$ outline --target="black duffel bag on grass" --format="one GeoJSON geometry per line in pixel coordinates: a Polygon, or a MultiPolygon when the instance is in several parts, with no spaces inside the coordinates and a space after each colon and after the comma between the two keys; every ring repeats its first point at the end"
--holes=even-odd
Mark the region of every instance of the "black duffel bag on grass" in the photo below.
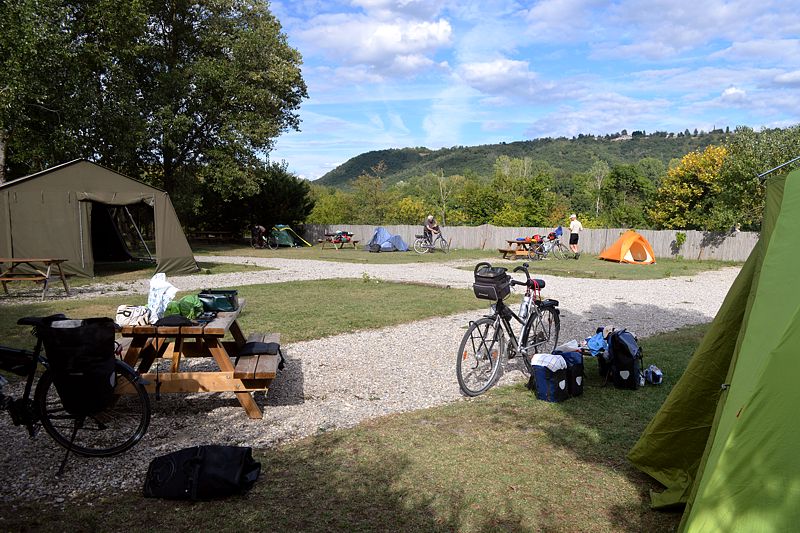
{"type": "Polygon", "coordinates": [[[204,445],[184,449],[153,459],[149,466],[144,487],[144,496],[148,497],[178,500],[211,500],[243,493],[250,489],[260,475],[260,463],[252,459],[252,449],[248,447],[213,445],[204,445]]]}

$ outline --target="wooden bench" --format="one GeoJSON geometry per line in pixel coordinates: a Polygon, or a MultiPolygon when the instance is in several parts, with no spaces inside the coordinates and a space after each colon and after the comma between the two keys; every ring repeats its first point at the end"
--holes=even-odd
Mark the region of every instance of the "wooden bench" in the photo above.
{"type": "MultiPolygon", "coordinates": [[[[274,355],[268,354],[241,355],[236,363],[233,377],[236,379],[272,379],[276,377],[279,366],[281,362],[281,357],[278,353],[274,355]]],[[[280,343],[280,334],[276,333],[267,334],[259,333],[255,333],[248,336],[247,343],[255,342],[262,343],[280,343]]]]}
{"type": "Polygon", "coordinates": [[[49,284],[50,279],[56,277],[52,267],[55,267],[62,282],[67,296],[70,296],[70,291],[64,274],[60,264],[68,260],[64,259],[43,258],[0,258],[0,278],[5,294],[9,294],[7,283],[15,281],[26,281],[43,282],[42,300],[44,300],[49,284]],[[35,264],[42,264],[47,268],[44,272],[35,264]],[[20,266],[24,270],[16,270],[20,266]],[[1,265],[8,264],[7,268],[1,265]]]}

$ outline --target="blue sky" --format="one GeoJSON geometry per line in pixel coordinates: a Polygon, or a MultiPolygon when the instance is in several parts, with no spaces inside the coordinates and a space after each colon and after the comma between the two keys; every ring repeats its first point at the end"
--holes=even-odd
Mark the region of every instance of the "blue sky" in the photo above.
{"type": "Polygon", "coordinates": [[[538,138],[639,130],[660,131],[709,130],[726,126],[781,127],[800,123],[800,3],[796,0],[727,1],[719,0],[657,0],[643,1],[551,0],[524,2],[482,0],[356,0],[346,1],[288,0],[271,2],[271,9],[281,22],[290,44],[303,54],[303,74],[310,95],[300,108],[301,131],[283,134],[269,157],[288,161],[289,169],[304,178],[315,179],[352,157],[371,150],[417,146],[432,148],[486,144],[538,138]]]}

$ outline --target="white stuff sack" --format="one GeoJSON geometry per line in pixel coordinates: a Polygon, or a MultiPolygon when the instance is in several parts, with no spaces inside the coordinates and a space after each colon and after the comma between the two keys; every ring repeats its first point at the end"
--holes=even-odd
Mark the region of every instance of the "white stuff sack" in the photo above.
{"type": "Polygon", "coordinates": [[[179,290],[166,280],[166,275],[163,273],[157,273],[150,279],[150,288],[147,307],[149,308],[151,315],[151,320],[154,322],[162,317],[168,303],[173,300],[179,290]]]}
{"type": "Polygon", "coordinates": [[[120,327],[129,326],[136,326],[151,324],[150,315],[151,313],[149,308],[145,306],[121,305],[116,310],[115,321],[120,327]]]}

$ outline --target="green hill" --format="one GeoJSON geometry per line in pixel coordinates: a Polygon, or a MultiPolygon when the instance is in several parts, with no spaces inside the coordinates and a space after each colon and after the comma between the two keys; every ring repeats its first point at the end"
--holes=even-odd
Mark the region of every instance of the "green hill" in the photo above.
{"type": "Polygon", "coordinates": [[[345,189],[350,181],[383,161],[386,166],[385,177],[389,185],[415,176],[442,172],[446,175],[491,175],[496,158],[503,155],[515,158],[529,158],[548,162],[554,167],[571,174],[586,171],[596,159],[604,160],[611,165],[636,162],[645,157],[659,158],[666,166],[672,159],[679,158],[692,151],[704,148],[711,144],[722,144],[727,136],[720,129],[712,133],[695,135],[667,136],[663,134],[645,135],[635,131],[631,138],[581,136],[572,139],[562,138],[545,138],[527,141],[474,146],[462,146],[432,150],[423,147],[380,150],[363,153],[349,160],[318,179],[315,183],[345,189]]]}

